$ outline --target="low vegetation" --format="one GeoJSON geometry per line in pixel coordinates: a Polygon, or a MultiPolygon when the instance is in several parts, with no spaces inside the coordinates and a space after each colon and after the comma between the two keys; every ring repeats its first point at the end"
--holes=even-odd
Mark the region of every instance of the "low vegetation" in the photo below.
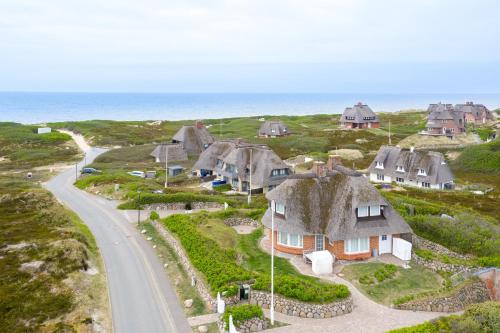
{"type": "Polygon", "coordinates": [[[471,146],[464,149],[457,159],[453,162],[454,166],[464,171],[473,172],[500,174],[500,140],[496,140],[489,143],[471,146]]]}
{"type": "Polygon", "coordinates": [[[394,304],[397,299],[407,295],[412,295],[416,293],[437,291],[442,284],[442,280],[439,275],[429,270],[419,266],[416,266],[409,269],[405,269],[393,265],[389,265],[378,262],[364,263],[346,265],[341,273],[366,295],[375,301],[387,305],[394,304]]]}
{"type": "MultiPolygon", "coordinates": [[[[252,288],[258,290],[270,291],[270,286],[269,272],[270,268],[270,256],[259,249],[256,242],[260,237],[262,231],[260,229],[249,235],[237,235],[238,246],[222,246],[225,242],[220,242],[222,232],[229,236],[236,237],[232,228],[224,226],[222,220],[235,212],[208,213],[204,212],[191,215],[172,215],[161,222],[179,238],[193,265],[204,275],[214,294],[220,290],[227,295],[235,294],[237,290],[236,286],[238,282],[255,281],[252,288]],[[203,229],[203,225],[216,219],[220,225],[217,233],[210,233],[203,229]]],[[[346,286],[322,282],[317,279],[301,275],[284,259],[276,257],[276,287],[275,291],[283,296],[314,303],[323,303],[345,298],[350,294],[346,286]]]]}
{"type": "Polygon", "coordinates": [[[495,333],[500,331],[500,303],[492,301],[484,303],[473,305],[466,309],[462,315],[455,315],[443,317],[414,326],[393,330],[387,333],[495,333]]]}
{"type": "Polygon", "coordinates": [[[11,177],[0,177],[0,296],[0,332],[79,331],[88,329],[94,322],[93,313],[100,321],[100,325],[109,328],[106,322],[107,312],[106,285],[96,243],[89,230],[76,216],[59,205],[48,192],[29,182],[11,177]],[[94,275],[83,273],[91,268],[102,272],[94,275]]]}
{"type": "Polygon", "coordinates": [[[233,324],[237,327],[244,322],[251,319],[256,318],[263,319],[264,315],[261,307],[255,305],[245,304],[233,306],[226,308],[224,313],[222,319],[225,323],[225,329],[229,331],[229,316],[232,316],[233,324]]]}
{"type": "Polygon", "coordinates": [[[75,161],[78,157],[79,152],[69,135],[54,131],[51,133],[41,134],[37,134],[37,126],[25,125],[14,123],[0,123],[0,171],[4,171],[18,169],[29,169],[50,164],[75,161]]]}

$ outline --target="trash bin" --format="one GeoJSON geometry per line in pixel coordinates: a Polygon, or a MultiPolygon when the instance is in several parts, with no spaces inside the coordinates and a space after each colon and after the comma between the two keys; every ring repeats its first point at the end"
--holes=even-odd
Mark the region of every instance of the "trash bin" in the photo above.
{"type": "Polygon", "coordinates": [[[377,257],[378,255],[378,249],[374,248],[373,250],[372,248],[372,257],[377,257]]]}

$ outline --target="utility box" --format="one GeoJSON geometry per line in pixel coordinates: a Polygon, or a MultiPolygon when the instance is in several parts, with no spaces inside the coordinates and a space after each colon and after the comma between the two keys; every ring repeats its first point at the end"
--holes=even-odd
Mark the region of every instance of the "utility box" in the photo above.
{"type": "Polygon", "coordinates": [[[37,129],[37,133],[40,134],[44,134],[51,133],[51,128],[49,127],[41,127],[37,129]]]}

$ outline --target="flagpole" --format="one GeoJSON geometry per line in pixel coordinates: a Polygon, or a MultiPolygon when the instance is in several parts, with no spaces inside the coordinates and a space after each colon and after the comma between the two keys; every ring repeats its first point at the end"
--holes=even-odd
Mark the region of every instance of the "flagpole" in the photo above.
{"type": "Polygon", "coordinates": [[[166,173],[165,178],[165,182],[164,187],[167,188],[168,186],[168,146],[166,143],[165,148],[166,152],[165,171],[166,173]]]}
{"type": "Polygon", "coordinates": [[[250,157],[249,174],[249,189],[248,204],[252,203],[251,202],[251,197],[252,191],[251,193],[252,187],[251,189],[252,179],[252,163],[253,155],[253,151],[250,147],[250,157]]]}
{"type": "Polygon", "coordinates": [[[275,202],[273,199],[271,202],[271,214],[272,212],[271,219],[271,294],[270,315],[271,325],[274,325],[274,216],[275,202]]]}

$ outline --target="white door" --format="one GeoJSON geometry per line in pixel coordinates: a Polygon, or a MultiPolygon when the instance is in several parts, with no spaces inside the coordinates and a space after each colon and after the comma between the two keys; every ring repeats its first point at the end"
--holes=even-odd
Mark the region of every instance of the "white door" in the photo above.
{"type": "Polygon", "coordinates": [[[392,253],[392,235],[380,235],[379,238],[379,254],[390,253],[392,253]]]}

